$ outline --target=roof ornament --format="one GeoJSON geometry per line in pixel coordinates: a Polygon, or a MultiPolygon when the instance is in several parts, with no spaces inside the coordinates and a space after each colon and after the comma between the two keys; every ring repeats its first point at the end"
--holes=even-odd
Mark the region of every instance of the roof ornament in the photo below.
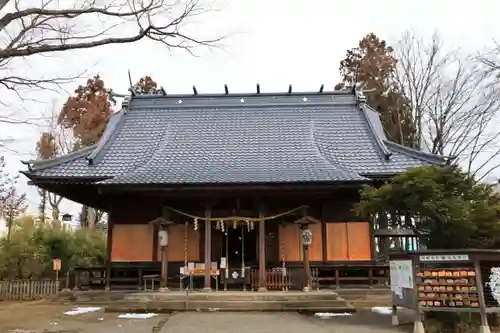
{"type": "Polygon", "coordinates": [[[359,103],[365,103],[366,101],[366,97],[362,88],[355,90],[356,98],[359,103]]]}
{"type": "Polygon", "coordinates": [[[131,72],[129,68],[128,72],[129,86],[129,90],[131,93],[133,97],[135,95],[134,86],[132,82],[131,72]]]}
{"type": "Polygon", "coordinates": [[[288,94],[291,94],[292,92],[292,84],[290,84],[288,90],[288,94]]]}
{"type": "Polygon", "coordinates": [[[319,91],[319,93],[323,93],[324,88],[324,84],[321,84],[319,91]]]}
{"type": "Polygon", "coordinates": [[[355,90],[355,92],[356,98],[358,103],[366,103],[366,97],[365,93],[369,93],[374,92],[377,90],[375,89],[364,89],[361,87],[355,90]]]}
{"type": "Polygon", "coordinates": [[[127,108],[129,106],[130,96],[124,96],[122,102],[122,108],[127,108]]]}

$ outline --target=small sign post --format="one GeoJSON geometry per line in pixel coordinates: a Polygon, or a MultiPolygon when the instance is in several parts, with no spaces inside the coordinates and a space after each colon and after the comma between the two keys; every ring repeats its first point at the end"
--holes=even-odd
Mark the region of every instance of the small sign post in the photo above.
{"type": "Polygon", "coordinates": [[[61,269],[61,259],[57,258],[56,258],[54,259],[53,260],[53,271],[55,271],[56,278],[56,282],[59,282],[59,273],[61,269]]]}

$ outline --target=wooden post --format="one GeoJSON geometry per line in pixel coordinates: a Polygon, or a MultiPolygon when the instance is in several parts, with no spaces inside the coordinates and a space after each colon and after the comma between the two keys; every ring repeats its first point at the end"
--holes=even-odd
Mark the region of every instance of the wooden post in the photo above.
{"type": "MultiPolygon", "coordinates": [[[[205,263],[205,270],[204,287],[203,291],[211,291],[211,274],[210,276],[211,268],[211,222],[206,220],[205,223],[205,257],[204,255],[205,263]]],[[[211,216],[211,212],[209,207],[206,207],[205,212],[205,217],[210,218],[211,216]]]]}
{"type": "MultiPolygon", "coordinates": [[[[412,291],[413,295],[413,299],[415,311],[415,318],[413,328],[413,333],[425,333],[425,329],[423,325],[423,313],[420,306],[419,301],[419,295],[418,288],[415,284],[412,291]]],[[[416,276],[416,272],[417,262],[420,266],[419,258],[418,254],[411,257],[412,261],[413,275],[413,281],[417,281],[416,276]]]]}
{"type": "Polygon", "coordinates": [[[309,245],[303,244],[303,260],[304,268],[306,276],[306,285],[304,289],[304,291],[311,291],[311,281],[312,281],[310,265],[309,258],[309,245]]]}
{"type": "MultiPolygon", "coordinates": [[[[266,269],[266,265],[265,230],[265,221],[259,221],[259,230],[258,234],[259,248],[259,286],[258,291],[267,291],[266,285],[267,285],[266,269]]],[[[263,218],[264,215],[262,207],[260,207],[259,212],[259,218],[263,218]]]]}
{"type": "Polygon", "coordinates": [[[113,242],[113,226],[114,228],[113,215],[111,211],[108,215],[107,236],[107,246],[106,267],[106,276],[105,289],[106,291],[110,291],[111,269],[112,244],[113,242]]]}
{"type": "Polygon", "coordinates": [[[479,333],[489,333],[491,332],[487,318],[486,307],[485,297],[484,296],[483,283],[479,259],[475,255],[473,258],[474,262],[474,266],[476,275],[476,284],[477,292],[479,300],[480,312],[480,328],[479,333]]]}
{"type": "MultiPolygon", "coordinates": [[[[160,287],[160,291],[168,291],[168,245],[166,246],[161,246],[161,276],[160,287]]],[[[168,232],[168,226],[166,225],[161,225],[159,230],[167,230],[168,232]]]]}

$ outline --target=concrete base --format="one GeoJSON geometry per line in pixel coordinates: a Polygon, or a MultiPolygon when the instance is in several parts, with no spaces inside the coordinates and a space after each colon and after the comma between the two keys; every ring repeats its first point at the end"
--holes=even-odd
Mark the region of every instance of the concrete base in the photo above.
{"type": "Polygon", "coordinates": [[[424,330],[423,322],[419,320],[416,320],[414,323],[413,333],[425,333],[425,328],[424,330]]]}
{"type": "Polygon", "coordinates": [[[399,325],[399,323],[398,316],[394,314],[393,313],[391,320],[392,325],[395,326],[399,325]]]}
{"type": "Polygon", "coordinates": [[[258,290],[258,292],[267,292],[267,288],[265,287],[259,287],[258,290]]]}
{"type": "Polygon", "coordinates": [[[489,325],[480,325],[480,329],[479,332],[482,333],[491,333],[491,331],[489,325]]]}
{"type": "Polygon", "coordinates": [[[353,307],[336,293],[330,291],[305,293],[301,291],[291,291],[285,292],[279,291],[257,292],[214,292],[193,291],[188,294],[184,292],[170,291],[169,293],[153,292],[145,292],[129,294],[121,301],[111,302],[105,309],[109,312],[135,312],[139,311],[160,312],[185,311],[188,303],[190,310],[207,311],[216,308],[220,311],[296,311],[319,312],[356,312],[353,307]]]}
{"type": "Polygon", "coordinates": [[[210,287],[206,287],[201,290],[204,292],[212,292],[212,288],[210,287]]]}
{"type": "Polygon", "coordinates": [[[311,289],[307,286],[306,285],[303,289],[303,292],[311,292],[311,289]]]}
{"type": "Polygon", "coordinates": [[[165,292],[169,292],[170,291],[168,287],[161,287],[160,289],[159,287],[159,292],[163,292],[161,293],[165,292]]]}

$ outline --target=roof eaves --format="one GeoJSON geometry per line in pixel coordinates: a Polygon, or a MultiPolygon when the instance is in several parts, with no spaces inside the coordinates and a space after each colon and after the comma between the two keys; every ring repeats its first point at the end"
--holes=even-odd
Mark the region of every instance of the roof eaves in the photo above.
{"type": "Polygon", "coordinates": [[[113,115],[110,119],[104,132],[101,138],[97,144],[96,147],[86,158],[88,161],[89,165],[94,164],[94,162],[98,162],[98,158],[103,155],[101,154],[104,150],[116,137],[119,130],[123,125],[123,120],[126,113],[127,109],[124,108],[118,112],[113,115]]]}
{"type": "Polygon", "coordinates": [[[91,146],[83,148],[65,155],[60,156],[45,160],[35,160],[21,161],[22,164],[27,165],[30,171],[39,171],[57,166],[74,160],[80,158],[88,156],[96,147],[96,145],[91,145],[91,146]]]}
{"type": "Polygon", "coordinates": [[[48,183],[66,183],[91,184],[111,178],[110,176],[88,177],[90,176],[47,176],[39,175],[35,173],[27,171],[18,171],[24,175],[29,179],[30,179],[33,184],[48,183]]]}
{"type": "Polygon", "coordinates": [[[388,140],[384,140],[385,144],[391,149],[403,154],[420,160],[431,164],[444,165],[449,158],[449,157],[437,155],[420,151],[392,142],[388,140]]]}
{"type": "Polygon", "coordinates": [[[360,102],[359,107],[368,125],[368,127],[372,135],[385,160],[388,161],[392,155],[392,153],[387,147],[385,144],[385,140],[378,133],[375,129],[374,126],[367,113],[366,107],[366,103],[360,102]]]}
{"type": "Polygon", "coordinates": [[[158,187],[162,188],[173,187],[171,188],[182,187],[193,187],[218,186],[222,187],[241,186],[266,186],[273,185],[271,186],[282,185],[348,185],[365,184],[374,180],[361,175],[355,179],[349,179],[330,181],[318,181],[286,182],[246,182],[224,183],[213,182],[207,183],[127,183],[123,182],[118,178],[114,177],[98,181],[95,185],[119,186],[128,185],[140,188],[158,187]]]}

